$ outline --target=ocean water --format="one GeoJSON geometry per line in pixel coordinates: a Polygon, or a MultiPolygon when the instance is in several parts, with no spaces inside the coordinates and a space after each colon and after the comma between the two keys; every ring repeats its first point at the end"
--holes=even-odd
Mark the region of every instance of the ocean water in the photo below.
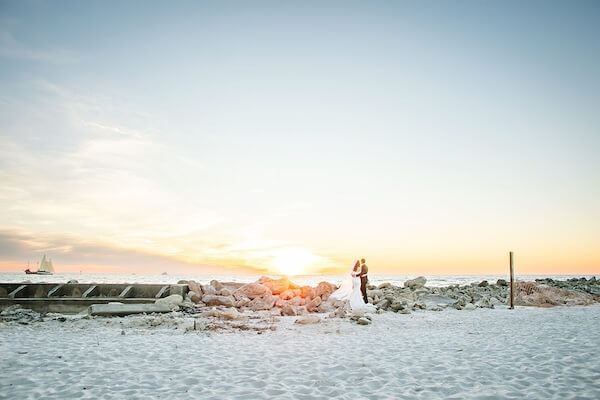
{"type": "MultiPolygon", "coordinates": [[[[0,272],[0,283],[19,283],[23,282],[40,283],[65,283],[70,280],[76,280],[80,283],[141,283],[164,284],[174,284],[181,280],[193,280],[203,283],[207,283],[214,279],[221,281],[246,282],[254,282],[261,276],[257,275],[213,275],[189,274],[183,275],[175,274],[171,275],[157,274],[150,275],[134,274],[109,274],[87,273],[58,273],[49,276],[37,275],[27,275],[23,272],[0,272]]],[[[438,287],[456,284],[465,285],[484,280],[493,283],[500,279],[509,280],[508,275],[424,275],[427,279],[427,286],[438,287]]],[[[343,281],[345,277],[341,275],[303,275],[290,277],[291,281],[297,284],[314,286],[322,281],[326,281],[337,284],[343,281]]],[[[402,285],[406,280],[415,278],[419,275],[387,275],[369,274],[370,283],[377,285],[384,282],[389,282],[394,285],[402,285]]],[[[561,280],[577,277],[591,278],[593,275],[517,275],[516,280],[532,281],[538,278],[549,278],[561,280]]],[[[273,278],[280,278],[276,275],[268,275],[273,278]]]]}

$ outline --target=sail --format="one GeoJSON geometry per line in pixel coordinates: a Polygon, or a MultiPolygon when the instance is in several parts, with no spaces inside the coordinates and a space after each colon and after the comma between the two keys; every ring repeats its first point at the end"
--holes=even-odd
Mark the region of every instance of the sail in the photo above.
{"type": "Polygon", "coordinates": [[[40,261],[39,271],[42,272],[53,272],[53,268],[50,262],[46,259],[46,255],[44,255],[41,262],[40,261]]]}
{"type": "Polygon", "coordinates": [[[49,259],[49,272],[55,273],[53,272],[55,272],[54,269],[53,264],[51,259],[49,259]]]}

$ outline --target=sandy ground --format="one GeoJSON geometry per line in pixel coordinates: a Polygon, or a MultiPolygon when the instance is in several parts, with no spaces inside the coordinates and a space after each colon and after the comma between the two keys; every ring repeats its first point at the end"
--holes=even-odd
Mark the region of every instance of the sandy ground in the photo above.
{"type": "Polygon", "coordinates": [[[141,317],[54,321],[22,326],[0,326],[0,398],[15,399],[127,398],[204,399],[302,399],[325,398],[356,399],[495,399],[499,398],[570,399],[600,399],[600,305],[585,307],[543,309],[529,308],[464,311],[419,312],[408,315],[389,313],[374,315],[372,325],[360,326],[343,319],[304,326],[293,324],[295,317],[283,318],[276,331],[256,332],[185,332],[186,319],[176,330],[173,326],[147,327],[141,317]]]}

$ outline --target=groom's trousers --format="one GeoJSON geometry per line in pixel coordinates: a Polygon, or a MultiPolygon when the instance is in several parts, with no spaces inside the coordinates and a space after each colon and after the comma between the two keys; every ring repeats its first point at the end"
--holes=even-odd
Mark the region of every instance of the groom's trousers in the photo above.
{"type": "Polygon", "coordinates": [[[367,293],[367,284],[368,280],[367,277],[361,277],[361,291],[365,304],[369,303],[368,302],[367,293]]]}

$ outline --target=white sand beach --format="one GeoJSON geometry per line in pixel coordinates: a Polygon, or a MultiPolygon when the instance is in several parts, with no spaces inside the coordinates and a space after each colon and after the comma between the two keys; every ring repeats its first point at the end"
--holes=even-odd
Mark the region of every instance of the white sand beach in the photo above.
{"type": "Polygon", "coordinates": [[[177,318],[153,328],[148,316],[82,319],[75,317],[26,325],[0,325],[0,397],[6,399],[137,398],[202,399],[313,399],[317,398],[364,399],[516,399],[529,398],[600,399],[600,358],[597,353],[600,342],[600,304],[584,307],[494,309],[427,311],[405,315],[393,313],[375,314],[371,325],[361,326],[342,319],[326,319],[315,325],[293,324],[297,317],[281,317],[276,330],[227,332],[185,331],[194,321],[190,318],[177,318]]]}

